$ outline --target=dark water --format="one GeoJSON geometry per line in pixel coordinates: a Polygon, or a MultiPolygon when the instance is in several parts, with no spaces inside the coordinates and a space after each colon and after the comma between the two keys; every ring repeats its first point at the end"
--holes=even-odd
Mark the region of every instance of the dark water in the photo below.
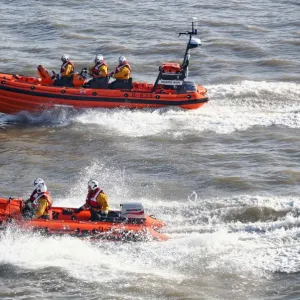
{"type": "Polygon", "coordinates": [[[171,238],[166,242],[133,243],[95,242],[70,238],[46,237],[18,231],[15,227],[0,233],[0,299],[200,299],[299,300],[300,286],[299,278],[300,264],[299,244],[300,172],[300,77],[299,68],[300,22],[298,1],[210,1],[208,5],[193,1],[128,2],[66,1],[30,1],[6,1],[1,3],[0,68],[2,72],[36,75],[36,65],[43,64],[47,69],[59,71],[61,54],[68,53],[78,70],[92,63],[95,54],[102,52],[112,71],[120,55],[125,55],[133,66],[133,79],[154,82],[160,64],[165,61],[182,62],[186,39],[178,36],[178,32],[188,30],[192,17],[198,17],[202,48],[193,50],[189,77],[207,88],[210,101],[199,110],[189,111],[167,108],[156,110],[87,110],[79,112],[67,110],[46,111],[39,115],[24,113],[14,116],[0,114],[0,186],[1,196],[29,196],[33,178],[40,177],[45,179],[56,204],[79,207],[85,200],[87,180],[97,178],[109,197],[111,208],[118,208],[121,201],[141,201],[148,211],[167,222],[165,233],[171,238]]]}

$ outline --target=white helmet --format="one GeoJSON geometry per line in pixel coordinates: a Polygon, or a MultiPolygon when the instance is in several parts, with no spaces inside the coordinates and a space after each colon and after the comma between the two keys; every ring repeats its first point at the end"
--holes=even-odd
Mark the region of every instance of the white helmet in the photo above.
{"type": "Polygon", "coordinates": [[[34,187],[38,184],[41,183],[41,184],[45,184],[44,180],[41,178],[36,178],[33,183],[34,187]]]}
{"type": "Polygon", "coordinates": [[[118,60],[120,65],[121,64],[122,64],[126,62],[126,57],[124,56],[120,56],[118,60]]]}
{"type": "Polygon", "coordinates": [[[66,62],[69,61],[69,56],[67,54],[63,54],[61,58],[62,62],[66,62]]]}
{"type": "Polygon", "coordinates": [[[89,188],[90,186],[91,190],[95,190],[98,186],[99,188],[99,184],[97,180],[95,180],[91,179],[90,181],[89,179],[88,186],[89,188]]]}
{"type": "Polygon", "coordinates": [[[38,193],[43,193],[47,191],[47,186],[43,183],[38,183],[35,188],[35,189],[37,192],[38,193]]]}
{"type": "Polygon", "coordinates": [[[102,55],[100,54],[99,54],[95,56],[94,61],[95,63],[102,62],[104,59],[102,55]]]}

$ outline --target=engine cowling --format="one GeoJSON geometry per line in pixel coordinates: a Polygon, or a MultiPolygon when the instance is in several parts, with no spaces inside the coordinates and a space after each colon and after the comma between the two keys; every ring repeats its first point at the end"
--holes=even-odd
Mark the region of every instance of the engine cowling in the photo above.
{"type": "Polygon", "coordinates": [[[121,216],[124,217],[129,220],[130,219],[137,219],[141,220],[146,219],[146,216],[144,208],[142,204],[140,203],[132,202],[134,203],[125,203],[121,204],[121,216]]]}

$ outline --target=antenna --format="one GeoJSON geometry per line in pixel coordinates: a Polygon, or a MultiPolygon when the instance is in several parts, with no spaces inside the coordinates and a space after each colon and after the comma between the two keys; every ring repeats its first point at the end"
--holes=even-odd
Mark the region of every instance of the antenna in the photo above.
{"type": "Polygon", "coordinates": [[[179,36],[184,35],[189,35],[189,41],[188,41],[182,65],[182,69],[185,70],[186,74],[188,73],[188,68],[190,55],[189,51],[190,49],[198,47],[201,43],[202,42],[198,39],[192,39],[192,36],[198,34],[198,31],[196,27],[197,25],[197,19],[198,18],[194,17],[192,19],[192,31],[183,32],[179,33],[179,36]]]}
{"type": "Polygon", "coordinates": [[[198,33],[197,27],[196,29],[197,23],[198,21],[196,17],[193,17],[192,20],[192,31],[181,32],[180,31],[179,36],[184,35],[197,35],[198,33]]]}
{"type": "Polygon", "coordinates": [[[195,27],[197,24],[197,19],[198,18],[194,17],[192,19],[192,32],[196,32],[194,33],[197,34],[197,29],[195,27]]]}
{"type": "Polygon", "coordinates": [[[185,35],[189,35],[189,40],[185,52],[183,61],[181,65],[174,63],[165,63],[159,67],[159,73],[151,91],[154,92],[159,84],[161,84],[164,86],[171,86],[175,89],[179,90],[178,87],[182,87],[184,79],[188,77],[188,68],[190,57],[190,50],[197,47],[201,45],[200,39],[192,37],[198,34],[198,31],[196,27],[197,19],[195,16],[192,20],[192,31],[180,32],[178,36],[185,35]]]}

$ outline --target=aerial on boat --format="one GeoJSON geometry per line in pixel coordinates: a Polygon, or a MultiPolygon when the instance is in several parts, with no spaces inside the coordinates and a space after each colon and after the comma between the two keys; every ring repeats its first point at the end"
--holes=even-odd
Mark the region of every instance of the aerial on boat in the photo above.
{"type": "Polygon", "coordinates": [[[56,81],[56,76],[50,74],[44,66],[40,65],[37,68],[38,77],[16,74],[0,73],[0,112],[8,114],[13,114],[24,111],[36,112],[57,107],[64,107],[77,109],[88,108],[146,108],[175,107],[179,107],[185,109],[195,109],[199,108],[208,101],[207,92],[206,88],[188,79],[188,69],[190,58],[190,50],[201,45],[200,39],[193,37],[199,33],[196,27],[196,20],[193,20],[191,31],[182,32],[178,35],[185,35],[189,36],[182,64],[171,62],[165,62],[160,66],[158,75],[154,83],[139,82],[129,78],[116,85],[110,81],[110,75],[106,76],[101,86],[94,86],[90,84],[86,68],[83,68],[80,73],[76,73],[72,76],[71,85],[57,86],[56,81]]]}
{"type": "Polygon", "coordinates": [[[121,204],[121,210],[109,210],[108,215],[97,221],[90,221],[91,214],[88,208],[76,214],[76,209],[68,207],[52,207],[51,210],[52,217],[49,219],[28,219],[24,218],[24,200],[19,198],[0,198],[0,229],[5,229],[13,224],[21,228],[26,229],[48,235],[67,235],[82,238],[87,238],[103,240],[126,241],[146,241],[153,240],[164,241],[168,239],[166,235],[160,232],[160,228],[164,227],[165,223],[151,215],[146,215],[143,205],[141,203],[133,202],[125,203],[121,204]]]}

